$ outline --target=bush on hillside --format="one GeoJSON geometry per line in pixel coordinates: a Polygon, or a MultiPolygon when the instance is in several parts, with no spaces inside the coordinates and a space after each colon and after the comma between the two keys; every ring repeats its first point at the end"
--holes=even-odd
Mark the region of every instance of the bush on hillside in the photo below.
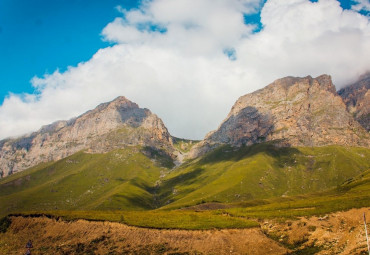
{"type": "Polygon", "coordinates": [[[7,216],[0,219],[0,233],[5,233],[11,224],[11,219],[7,216]]]}

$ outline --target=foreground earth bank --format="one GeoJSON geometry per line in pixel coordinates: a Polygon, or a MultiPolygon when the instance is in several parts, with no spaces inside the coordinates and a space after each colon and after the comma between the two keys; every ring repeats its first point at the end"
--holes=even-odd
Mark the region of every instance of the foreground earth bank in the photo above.
{"type": "Polygon", "coordinates": [[[338,212],[318,217],[317,216],[292,220],[260,220],[260,227],[249,229],[231,229],[198,231],[149,229],[133,227],[118,223],[106,222],[90,222],[85,220],[65,221],[41,217],[11,217],[11,224],[5,233],[0,233],[0,254],[24,254],[26,243],[30,238],[33,242],[32,254],[366,254],[367,250],[363,219],[363,212],[370,216],[370,208],[362,208],[342,212],[338,212]]]}

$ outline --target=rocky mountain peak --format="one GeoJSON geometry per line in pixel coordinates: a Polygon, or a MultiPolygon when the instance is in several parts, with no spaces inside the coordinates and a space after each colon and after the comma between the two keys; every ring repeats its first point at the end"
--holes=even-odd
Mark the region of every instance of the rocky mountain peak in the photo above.
{"type": "Polygon", "coordinates": [[[137,104],[132,102],[126,98],[121,96],[112,101],[98,105],[96,108],[68,121],[58,121],[43,127],[38,131],[28,135],[15,139],[9,139],[0,141],[0,173],[4,176],[30,167],[43,162],[52,161],[60,159],[82,150],[92,153],[104,153],[111,150],[128,146],[146,146],[158,149],[171,156],[173,151],[172,138],[164,124],[160,118],[147,109],[140,108],[137,104]]]}
{"type": "Polygon", "coordinates": [[[326,74],[324,74],[315,78],[310,77],[311,79],[311,85],[315,85],[316,83],[317,82],[319,86],[323,89],[327,89],[325,90],[332,92],[335,96],[336,94],[336,88],[332,81],[331,76],[326,74]]]}
{"type": "Polygon", "coordinates": [[[115,109],[121,108],[128,109],[135,108],[139,108],[139,106],[135,103],[129,100],[125,97],[124,96],[120,96],[109,102],[103,103],[97,106],[96,109],[96,110],[100,111],[106,109],[112,109],[117,108],[115,109]]]}
{"type": "MultiPolygon", "coordinates": [[[[109,102],[99,104],[95,109],[88,111],[80,116],[79,117],[73,118],[67,121],[65,120],[57,121],[51,124],[40,127],[42,128],[37,132],[44,133],[50,133],[55,132],[67,126],[71,126],[71,125],[75,124],[76,120],[81,121],[81,119],[86,119],[91,118],[94,116],[101,115],[106,117],[108,111],[113,112],[110,114],[114,114],[119,111],[124,112],[130,110],[139,109],[139,106],[135,103],[129,100],[123,96],[120,96],[109,102]]],[[[119,117],[116,122],[120,122],[119,117]]],[[[145,109],[141,109],[141,111],[145,111],[145,109]]],[[[97,120],[99,119],[97,116],[97,120]]]]}
{"type": "Polygon", "coordinates": [[[321,88],[322,89],[329,91],[336,94],[336,90],[334,84],[332,83],[331,76],[326,74],[324,74],[314,78],[313,78],[309,75],[305,77],[290,77],[292,76],[281,78],[276,80],[272,83],[261,90],[264,90],[270,87],[274,88],[278,87],[279,89],[283,88],[285,90],[289,89],[289,88],[298,84],[303,84],[307,85],[311,87],[313,86],[317,86],[321,88]]]}
{"type": "Polygon", "coordinates": [[[322,75],[315,78],[309,76],[301,78],[297,77],[288,77],[277,80],[264,88],[243,96],[237,100],[227,117],[222,123],[217,130],[209,133],[202,142],[195,146],[189,154],[190,157],[196,157],[222,144],[230,144],[234,146],[248,145],[266,141],[273,141],[282,146],[322,146],[332,144],[355,146],[369,146],[369,135],[353,118],[347,111],[346,107],[341,98],[337,93],[329,75],[322,75]]]}
{"type": "Polygon", "coordinates": [[[250,94],[245,95],[239,98],[232,108],[231,113],[230,111],[229,116],[237,113],[248,104],[255,104],[259,106],[265,108],[269,106],[263,104],[266,102],[285,103],[289,102],[292,97],[296,96],[294,99],[296,104],[300,98],[306,95],[313,94],[320,91],[323,93],[326,92],[337,96],[335,87],[329,75],[324,74],[315,78],[308,76],[302,78],[298,77],[287,77],[275,80],[274,82],[265,87],[250,94]],[[265,94],[269,96],[271,100],[267,101],[259,100],[259,96],[265,97],[265,94]]]}

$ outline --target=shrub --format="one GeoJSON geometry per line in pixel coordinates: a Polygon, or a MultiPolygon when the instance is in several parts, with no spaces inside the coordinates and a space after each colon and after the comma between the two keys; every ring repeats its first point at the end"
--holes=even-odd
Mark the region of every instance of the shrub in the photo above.
{"type": "Polygon", "coordinates": [[[0,233],[5,233],[11,224],[11,219],[7,216],[0,219],[0,233]]]}

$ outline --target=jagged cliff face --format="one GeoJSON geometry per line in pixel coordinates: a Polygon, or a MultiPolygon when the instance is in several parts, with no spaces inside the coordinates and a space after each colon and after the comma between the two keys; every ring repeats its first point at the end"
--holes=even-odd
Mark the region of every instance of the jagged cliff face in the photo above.
{"type": "Polygon", "coordinates": [[[172,138],[161,119],[147,109],[138,108],[138,105],[130,101],[123,97],[119,97],[111,102],[102,104],[90,111],[74,119],[67,121],[59,121],[50,125],[42,127],[39,131],[17,139],[7,139],[0,142],[0,174],[4,177],[12,173],[20,171],[43,162],[58,160],[81,150],[85,150],[91,152],[103,153],[118,148],[137,145],[154,147],[171,155],[173,150],[172,138]]]}
{"type": "Polygon", "coordinates": [[[217,130],[208,134],[204,140],[192,149],[189,155],[192,158],[199,156],[222,144],[230,144],[234,146],[248,145],[266,141],[275,141],[282,146],[322,146],[332,144],[354,146],[369,146],[369,135],[347,111],[342,99],[336,92],[329,75],[323,75],[316,78],[309,77],[301,78],[289,77],[277,80],[266,87],[253,93],[245,95],[239,98],[232,108],[230,113],[217,130]]]}
{"type": "Polygon", "coordinates": [[[368,131],[370,131],[370,72],[361,77],[357,82],[353,84],[338,91],[338,93],[343,99],[347,107],[347,109],[362,126],[368,131]]]}

